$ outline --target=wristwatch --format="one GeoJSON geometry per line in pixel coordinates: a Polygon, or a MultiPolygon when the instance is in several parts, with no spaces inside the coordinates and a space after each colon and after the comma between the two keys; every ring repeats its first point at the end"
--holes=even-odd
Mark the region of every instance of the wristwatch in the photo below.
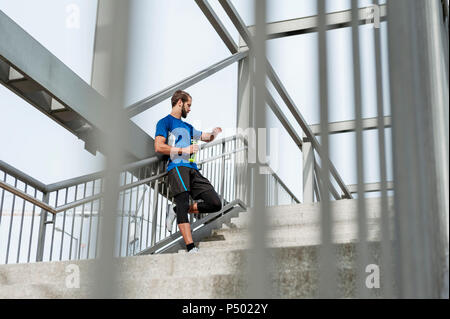
{"type": "Polygon", "coordinates": [[[182,154],[182,150],[183,149],[179,148],[178,155],[181,156],[182,154]]]}

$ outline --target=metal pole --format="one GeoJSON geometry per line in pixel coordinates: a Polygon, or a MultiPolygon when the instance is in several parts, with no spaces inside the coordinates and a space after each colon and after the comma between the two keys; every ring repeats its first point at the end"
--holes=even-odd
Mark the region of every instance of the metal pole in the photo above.
{"type": "Polygon", "coordinates": [[[361,77],[360,66],[359,29],[358,4],[358,0],[352,0],[352,39],[353,67],[354,101],[356,120],[356,155],[357,165],[358,197],[357,203],[358,237],[357,249],[356,270],[356,296],[362,298],[369,298],[368,289],[365,285],[365,268],[368,264],[367,227],[366,209],[364,189],[364,164],[363,157],[364,153],[362,119],[361,77]]]}
{"type": "Polygon", "coordinates": [[[328,73],[327,60],[326,29],[325,0],[318,0],[319,32],[318,36],[320,85],[319,83],[320,101],[320,110],[321,140],[321,151],[322,167],[320,177],[321,183],[319,183],[321,198],[321,244],[319,256],[319,286],[318,293],[320,298],[332,298],[336,297],[337,289],[337,274],[335,254],[333,250],[332,235],[332,213],[329,193],[326,188],[330,184],[330,178],[329,174],[330,170],[329,150],[328,117],[328,90],[327,77],[328,73]]]}
{"type": "MultiPolygon", "coordinates": [[[[18,245],[17,258],[16,262],[19,263],[20,256],[20,252],[22,237],[23,225],[24,217],[25,205],[26,201],[24,199],[23,201],[22,212],[22,216],[21,221],[19,235],[19,241],[18,245]]],[[[27,188],[28,186],[29,185],[25,184],[25,190],[23,191],[27,192],[27,188]]]]}
{"type": "MultiPolygon", "coordinates": [[[[382,294],[384,298],[393,298],[393,286],[392,247],[391,224],[389,214],[387,196],[387,175],[385,143],[384,109],[383,96],[382,68],[381,53],[381,43],[380,28],[375,28],[374,32],[375,38],[376,77],[378,125],[378,141],[381,187],[381,209],[380,213],[381,219],[381,267],[383,275],[381,278],[381,284],[382,294]]],[[[376,0],[375,5],[379,5],[379,0],[376,0]]]]}
{"type": "Polygon", "coordinates": [[[446,119],[436,121],[436,117],[444,115],[446,108],[448,113],[448,82],[443,69],[444,60],[443,55],[442,38],[433,31],[436,23],[436,0],[424,1],[412,1],[399,0],[388,2],[388,10],[390,73],[392,116],[395,187],[396,255],[396,267],[399,291],[399,296],[403,298],[435,298],[441,296],[446,263],[445,256],[445,217],[445,199],[439,197],[448,185],[440,176],[444,172],[440,170],[448,166],[448,161],[444,163],[440,162],[448,151],[448,131],[442,130],[446,119]]]}
{"type": "MultiPolygon", "coordinates": [[[[264,159],[259,158],[260,162],[255,164],[253,169],[254,187],[254,195],[253,212],[251,222],[249,229],[250,231],[251,249],[249,250],[248,275],[249,284],[248,289],[248,296],[251,298],[266,298],[271,297],[274,292],[271,286],[271,273],[270,256],[268,255],[267,242],[266,189],[266,178],[265,174],[261,174],[265,163],[261,162],[266,158],[264,153],[264,159]]],[[[252,76],[255,100],[253,112],[254,124],[253,128],[258,129],[258,144],[255,145],[257,150],[261,149],[266,150],[266,140],[262,139],[267,128],[266,123],[266,104],[265,95],[266,89],[265,85],[266,75],[266,0],[254,1],[254,13],[256,25],[255,34],[253,41],[254,45],[249,55],[252,57],[251,66],[254,76],[252,76]]],[[[257,154],[262,153],[260,150],[257,154]]]]}
{"type": "Polygon", "coordinates": [[[308,141],[308,139],[304,137],[303,140],[302,152],[303,158],[303,203],[312,203],[314,200],[314,180],[313,176],[314,172],[314,151],[312,147],[312,143],[308,141]]]}
{"type": "MultiPolygon", "coordinates": [[[[38,262],[43,261],[44,249],[45,241],[46,227],[47,211],[46,211],[42,209],[41,211],[40,218],[40,223],[38,239],[37,251],[36,260],[38,262]]],[[[42,201],[47,204],[49,203],[49,199],[50,195],[49,193],[45,193],[44,192],[42,201]]]]}
{"type": "Polygon", "coordinates": [[[128,59],[128,49],[130,2],[126,1],[112,0],[106,1],[100,0],[99,11],[104,5],[108,14],[104,28],[108,60],[104,72],[110,72],[106,86],[106,94],[109,105],[102,117],[106,131],[105,138],[102,142],[105,148],[106,162],[106,172],[104,180],[105,190],[101,227],[100,232],[99,253],[94,267],[95,273],[92,279],[95,285],[91,295],[96,298],[114,298],[118,296],[118,274],[114,257],[116,238],[115,234],[117,229],[116,225],[120,191],[120,173],[125,162],[124,150],[116,145],[124,145],[130,138],[130,132],[127,128],[129,122],[128,117],[124,109],[125,101],[125,90],[126,86],[125,77],[128,59]]]}

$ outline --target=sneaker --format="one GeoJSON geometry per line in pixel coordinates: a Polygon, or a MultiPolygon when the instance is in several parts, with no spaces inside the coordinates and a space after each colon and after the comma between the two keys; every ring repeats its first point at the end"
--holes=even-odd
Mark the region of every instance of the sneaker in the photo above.
{"type": "Polygon", "coordinates": [[[176,216],[176,214],[173,207],[175,206],[172,203],[169,207],[168,211],[166,214],[166,228],[169,233],[172,233],[173,224],[175,220],[176,216]]]}
{"type": "Polygon", "coordinates": [[[195,247],[189,251],[187,252],[190,253],[198,253],[199,251],[200,250],[196,247],[195,247]]]}

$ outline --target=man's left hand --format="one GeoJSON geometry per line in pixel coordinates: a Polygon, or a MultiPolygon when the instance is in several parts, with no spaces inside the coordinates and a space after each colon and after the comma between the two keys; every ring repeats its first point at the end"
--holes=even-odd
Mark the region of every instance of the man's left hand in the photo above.
{"type": "Polygon", "coordinates": [[[214,136],[215,138],[220,132],[221,134],[222,130],[220,127],[215,127],[217,128],[214,128],[212,133],[214,136]]]}

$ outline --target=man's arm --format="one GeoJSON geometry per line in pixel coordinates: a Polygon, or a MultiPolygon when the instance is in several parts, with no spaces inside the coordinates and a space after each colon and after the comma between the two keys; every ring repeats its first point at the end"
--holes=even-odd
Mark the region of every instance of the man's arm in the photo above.
{"type": "Polygon", "coordinates": [[[222,130],[220,127],[215,127],[211,133],[202,132],[201,139],[201,141],[208,142],[209,142],[213,141],[218,134],[222,132],[222,130]]]}
{"type": "Polygon", "coordinates": [[[164,155],[179,154],[180,152],[184,154],[189,154],[196,153],[198,150],[198,145],[191,145],[187,147],[183,148],[176,147],[170,146],[166,144],[166,138],[162,136],[156,136],[154,146],[155,144],[155,152],[160,153],[164,155]]]}

